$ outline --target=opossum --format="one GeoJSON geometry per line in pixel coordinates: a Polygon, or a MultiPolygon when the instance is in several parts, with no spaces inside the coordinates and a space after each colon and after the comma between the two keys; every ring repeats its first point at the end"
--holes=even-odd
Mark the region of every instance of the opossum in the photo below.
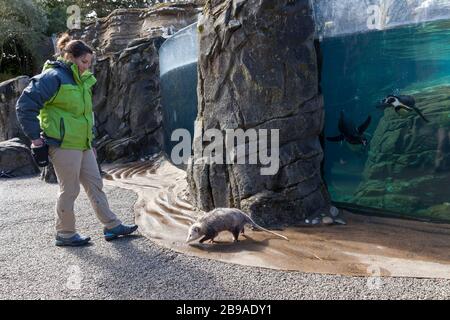
{"type": "Polygon", "coordinates": [[[199,242],[202,243],[208,240],[214,241],[214,239],[221,231],[228,231],[232,233],[235,242],[239,241],[238,238],[240,233],[244,234],[244,228],[246,224],[251,225],[257,229],[273,234],[283,239],[288,240],[288,238],[282,235],[266,229],[255,223],[249,216],[239,209],[233,208],[218,208],[206,213],[203,217],[201,217],[190,227],[186,241],[188,243],[196,240],[202,238],[199,242]]]}

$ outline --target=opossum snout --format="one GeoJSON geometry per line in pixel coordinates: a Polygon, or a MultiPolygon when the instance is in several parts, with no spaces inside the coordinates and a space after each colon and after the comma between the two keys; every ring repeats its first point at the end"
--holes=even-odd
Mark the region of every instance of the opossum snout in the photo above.
{"type": "Polygon", "coordinates": [[[188,236],[186,240],[186,243],[189,243],[195,241],[193,240],[197,240],[189,235],[188,236]]]}
{"type": "Polygon", "coordinates": [[[186,243],[188,243],[198,239],[202,236],[200,233],[200,228],[195,224],[191,226],[188,232],[188,235],[186,239],[186,243]]]}

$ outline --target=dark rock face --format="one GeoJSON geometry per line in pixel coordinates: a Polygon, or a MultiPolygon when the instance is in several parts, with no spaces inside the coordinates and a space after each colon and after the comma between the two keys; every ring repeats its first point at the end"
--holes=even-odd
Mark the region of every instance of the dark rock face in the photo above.
{"type": "Polygon", "coordinates": [[[80,37],[95,48],[97,55],[94,71],[98,81],[94,94],[94,106],[97,136],[96,143],[99,161],[116,162],[122,162],[133,161],[158,152],[163,149],[162,113],[160,99],[159,68],[159,61],[158,50],[165,37],[196,21],[203,1],[193,1],[192,3],[164,5],[148,9],[123,9],[114,11],[111,15],[86,27],[82,34],[74,35],[80,37]]]}
{"type": "Polygon", "coordinates": [[[211,0],[205,6],[203,19],[199,22],[200,44],[198,96],[199,100],[194,142],[194,157],[188,168],[188,178],[192,200],[196,206],[203,210],[210,210],[215,207],[237,207],[249,212],[258,222],[269,225],[298,223],[306,217],[329,211],[329,196],[321,178],[322,149],[318,137],[322,130],[324,114],[322,97],[319,93],[317,60],[314,44],[314,24],[308,0],[286,1],[259,0],[223,1],[211,0]],[[202,134],[211,127],[223,131],[227,129],[279,129],[280,157],[280,169],[275,175],[264,176],[260,174],[261,165],[241,164],[201,164],[199,160],[206,143],[202,143],[202,134]]]}
{"type": "Polygon", "coordinates": [[[448,108],[449,86],[438,86],[415,92],[404,92],[414,96],[416,100],[416,105],[428,119],[428,124],[415,113],[399,115],[391,108],[386,109],[384,115],[381,119],[370,143],[370,150],[363,174],[363,181],[351,201],[359,205],[384,209],[406,214],[450,220],[449,188],[450,174],[450,113],[448,108]]]}
{"type": "Polygon", "coordinates": [[[0,177],[6,178],[11,177],[17,177],[36,174],[40,172],[33,159],[30,150],[26,145],[21,142],[19,138],[15,138],[7,141],[0,142],[0,177]]]}
{"type": "Polygon", "coordinates": [[[121,51],[120,57],[101,60],[96,64],[96,74],[99,82],[94,98],[96,117],[96,125],[98,136],[102,137],[97,141],[99,160],[116,161],[131,161],[143,156],[157,152],[162,149],[163,136],[162,127],[162,115],[160,102],[159,85],[158,47],[161,42],[161,38],[153,38],[121,51]]]}
{"type": "Polygon", "coordinates": [[[22,76],[6,81],[0,84],[0,172],[0,178],[10,178],[36,174],[40,172],[31,155],[31,152],[29,148],[30,142],[20,127],[16,117],[16,103],[22,92],[29,82],[30,78],[27,76],[22,76]]]}
{"type": "Polygon", "coordinates": [[[29,141],[22,132],[17,120],[15,107],[16,103],[22,92],[29,82],[29,77],[25,76],[21,76],[16,78],[0,83],[0,141],[3,141],[18,137],[25,142],[29,141]]]}

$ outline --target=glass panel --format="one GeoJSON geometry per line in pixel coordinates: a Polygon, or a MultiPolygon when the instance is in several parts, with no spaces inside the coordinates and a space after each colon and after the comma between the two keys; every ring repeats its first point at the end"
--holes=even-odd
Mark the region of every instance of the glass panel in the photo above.
{"type": "Polygon", "coordinates": [[[427,22],[450,17],[450,0],[311,0],[315,15],[317,33],[319,37],[339,36],[345,34],[398,27],[402,25],[427,22]]]}
{"type": "Polygon", "coordinates": [[[172,149],[178,142],[171,142],[171,134],[175,129],[182,128],[189,130],[193,138],[193,130],[194,123],[197,113],[197,60],[198,52],[197,27],[195,23],[179,31],[164,42],[159,51],[160,59],[161,91],[162,97],[163,119],[165,138],[165,151],[170,155],[172,149]]]}
{"type": "MultiPolygon", "coordinates": [[[[407,216],[450,221],[450,20],[443,20],[405,25],[383,31],[360,32],[348,35],[338,35],[322,38],[321,47],[323,55],[322,82],[326,113],[325,136],[326,136],[324,174],[333,200],[340,203],[356,205],[365,208],[381,209],[386,212],[407,216]],[[366,131],[364,125],[370,115],[371,121],[366,131]]],[[[328,1],[332,7],[337,1],[328,1]]],[[[435,5],[439,1],[429,1],[435,5]]]]}

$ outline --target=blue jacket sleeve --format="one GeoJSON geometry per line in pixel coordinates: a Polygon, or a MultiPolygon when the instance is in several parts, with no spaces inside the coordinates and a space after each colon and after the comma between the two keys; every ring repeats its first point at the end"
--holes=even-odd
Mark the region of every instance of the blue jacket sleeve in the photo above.
{"type": "Polygon", "coordinates": [[[32,77],[29,84],[23,91],[16,104],[16,113],[19,124],[27,137],[32,140],[38,139],[40,136],[40,124],[37,117],[44,104],[48,101],[58,92],[60,85],[59,77],[51,70],[32,77]]]}

